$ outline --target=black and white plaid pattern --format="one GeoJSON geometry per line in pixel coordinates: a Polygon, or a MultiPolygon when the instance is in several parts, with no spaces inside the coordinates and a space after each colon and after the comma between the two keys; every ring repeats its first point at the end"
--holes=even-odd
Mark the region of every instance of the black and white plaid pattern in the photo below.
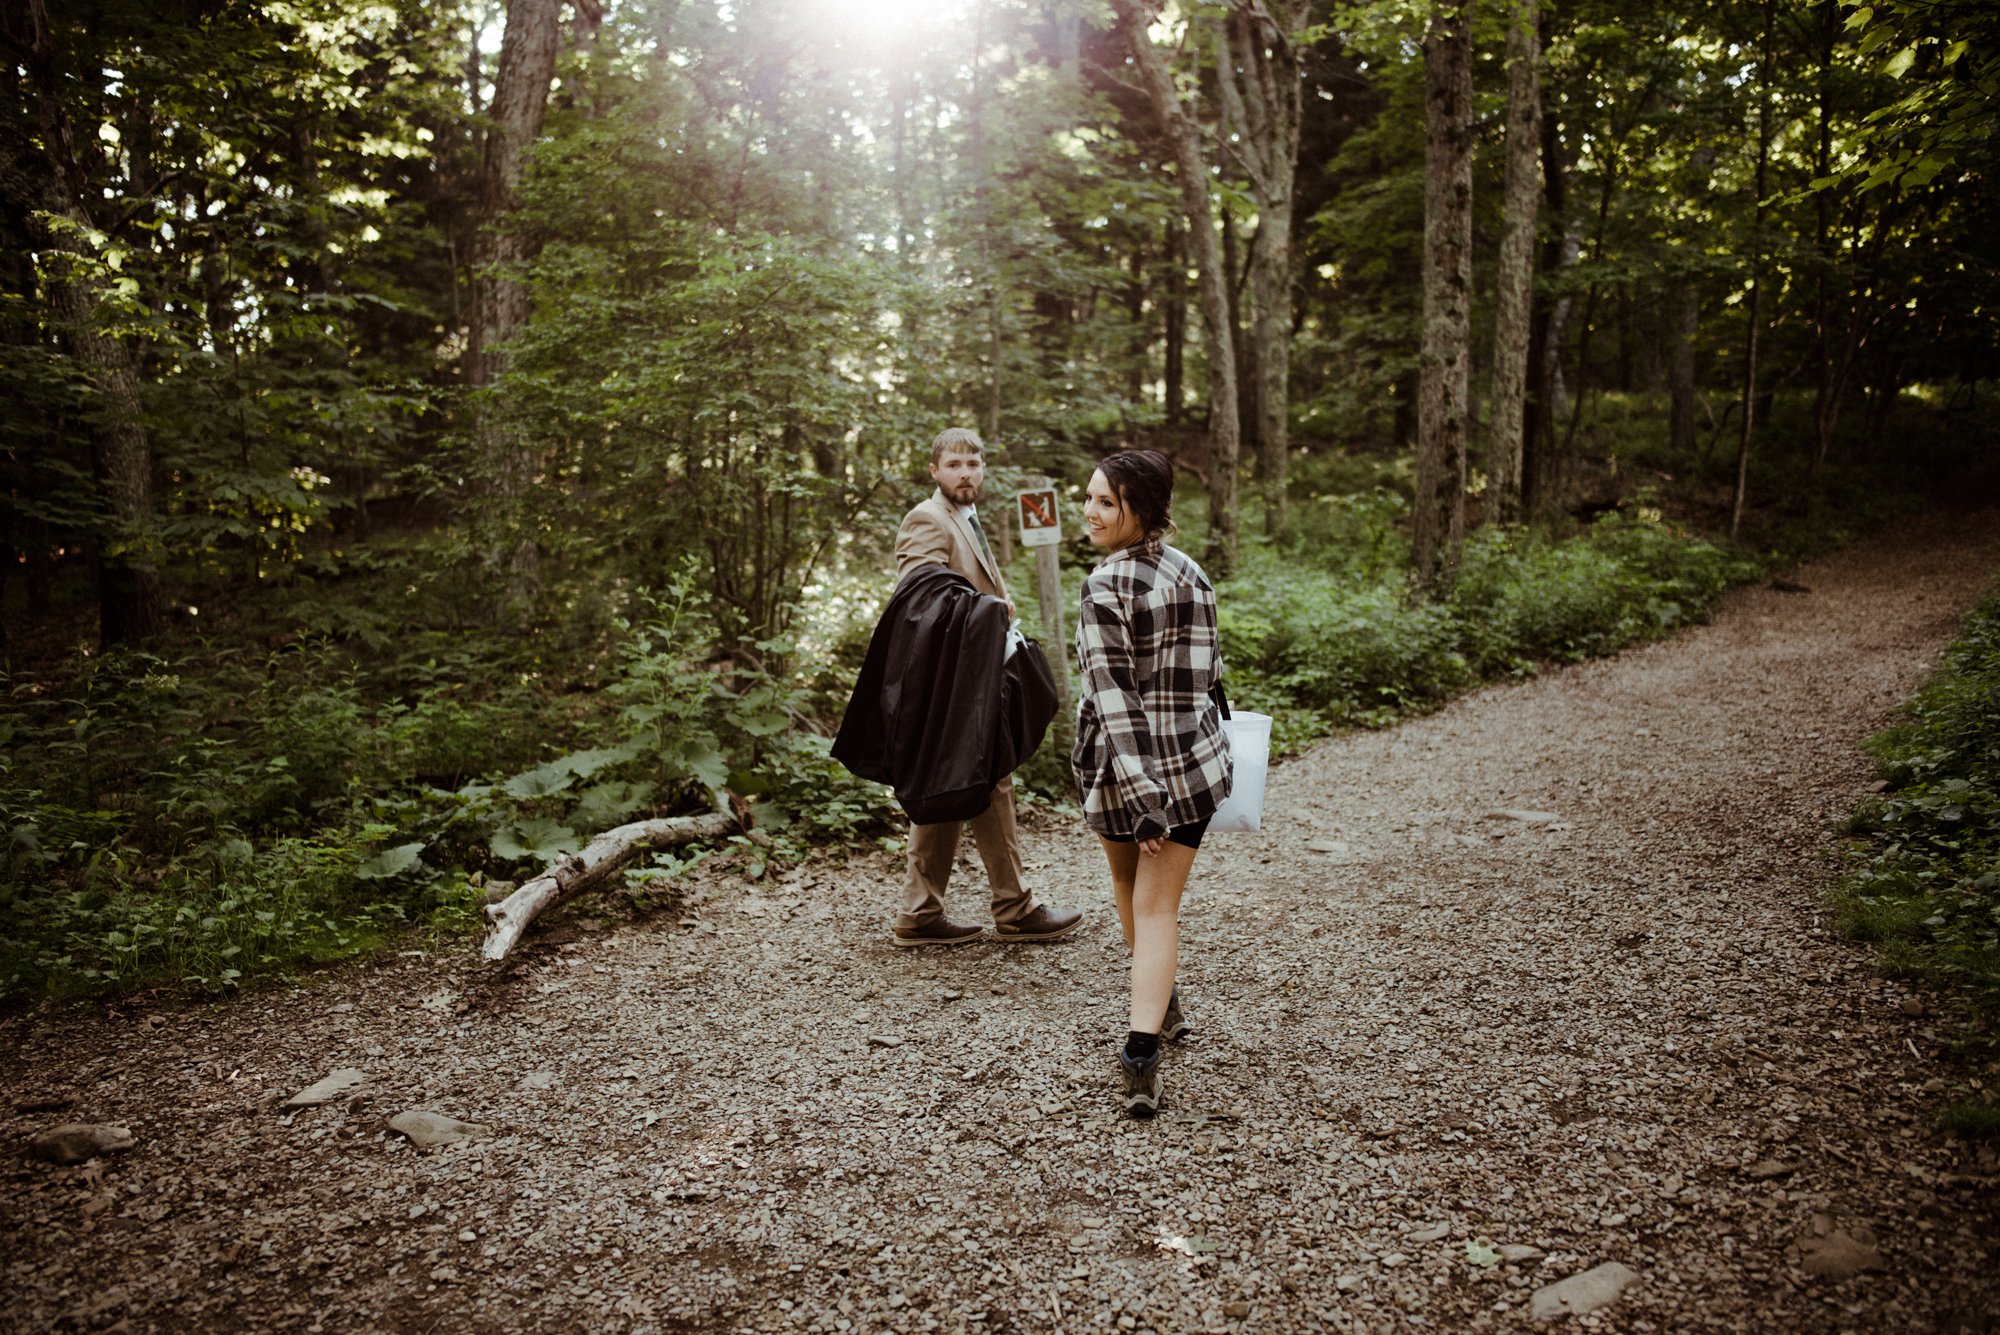
{"type": "Polygon", "coordinates": [[[1084,683],[1072,761],[1087,824],[1101,834],[1149,839],[1208,817],[1229,794],[1232,763],[1221,728],[1220,711],[1208,693],[1220,670],[1214,590],[1196,561],[1160,541],[1150,541],[1119,550],[1104,559],[1084,584],[1076,643],[1084,683]]]}

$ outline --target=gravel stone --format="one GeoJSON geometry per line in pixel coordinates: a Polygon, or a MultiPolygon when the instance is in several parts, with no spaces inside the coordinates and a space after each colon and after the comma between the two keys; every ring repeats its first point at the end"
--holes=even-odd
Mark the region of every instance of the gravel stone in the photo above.
{"type": "MultiPolygon", "coordinates": [[[[79,1117],[130,1126],[134,1149],[72,1166],[0,1157],[0,1279],[11,1329],[709,1331],[1503,1331],[1527,1328],[1537,1287],[1612,1260],[1647,1279],[1576,1327],[1658,1332],[1979,1330],[2000,1304],[1989,1187],[1999,1166],[1929,1128],[1945,1075],[1938,1018],[1833,932],[1824,903],[1841,820],[1875,781],[1859,743],[1891,720],[2000,567],[2000,516],[1939,514],[1811,565],[1809,599],[1762,586],[1732,593],[1712,624],[1614,657],[1483,690],[1395,729],[1335,737],[1272,770],[1263,833],[1209,838],[1185,901],[1181,985],[1201,1028],[1165,1056],[1166,1111],[1149,1125],[1117,1115],[1116,1051],[1126,1023],[1125,957],[1097,844],[1074,818],[1023,806],[1023,860],[1037,896],[1090,916],[1064,941],[910,953],[889,945],[901,860],[874,850],[745,880],[748,856],[705,861],[668,912],[637,918],[607,897],[540,922],[507,965],[483,967],[474,945],[329,970],[221,1003],[49,1009],[0,1016],[0,1122],[21,1145],[49,1120],[21,1107],[75,1090],[79,1117]],[[381,1121],[381,1108],[446,1108],[490,1130],[446,1152],[423,1153],[381,1121]],[[371,1101],[275,1106],[329,1069],[365,1066],[371,1101]],[[1489,1269],[1455,1239],[1511,1239],[1489,1269]]],[[[979,913],[980,874],[965,859],[950,891],[954,917],[979,913]]]]}

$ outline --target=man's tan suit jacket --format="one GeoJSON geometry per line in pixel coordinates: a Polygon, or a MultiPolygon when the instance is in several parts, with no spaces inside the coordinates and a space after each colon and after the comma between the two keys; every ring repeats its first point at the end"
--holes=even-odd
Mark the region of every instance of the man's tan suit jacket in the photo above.
{"type": "Polygon", "coordinates": [[[968,579],[978,591],[1012,602],[998,564],[983,554],[970,524],[955,504],[936,491],[908,512],[898,532],[895,548],[900,578],[918,565],[941,564],[968,579]]]}

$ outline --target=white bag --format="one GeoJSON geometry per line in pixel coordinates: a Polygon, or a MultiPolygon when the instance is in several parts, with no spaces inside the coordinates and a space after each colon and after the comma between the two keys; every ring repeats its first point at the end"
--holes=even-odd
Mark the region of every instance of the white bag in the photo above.
{"type": "Polygon", "coordinates": [[[1233,776],[1230,795],[1212,815],[1206,832],[1254,832],[1259,830],[1267,777],[1272,721],[1271,716],[1244,710],[1235,710],[1221,724],[1232,756],[1233,776]]]}

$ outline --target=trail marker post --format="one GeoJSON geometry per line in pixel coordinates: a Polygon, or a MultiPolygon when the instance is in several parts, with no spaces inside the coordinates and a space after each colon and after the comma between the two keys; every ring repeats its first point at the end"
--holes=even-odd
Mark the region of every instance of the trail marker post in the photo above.
{"type": "Polygon", "coordinates": [[[1016,514],[1022,546],[1035,551],[1038,602],[1041,612],[1044,647],[1052,661],[1059,701],[1066,706],[1070,697],[1070,673],[1062,607],[1062,590],[1058,561],[1058,546],[1061,536],[1058,496],[1053,480],[1043,475],[1024,478],[1022,489],[1016,493],[1016,514]]]}

